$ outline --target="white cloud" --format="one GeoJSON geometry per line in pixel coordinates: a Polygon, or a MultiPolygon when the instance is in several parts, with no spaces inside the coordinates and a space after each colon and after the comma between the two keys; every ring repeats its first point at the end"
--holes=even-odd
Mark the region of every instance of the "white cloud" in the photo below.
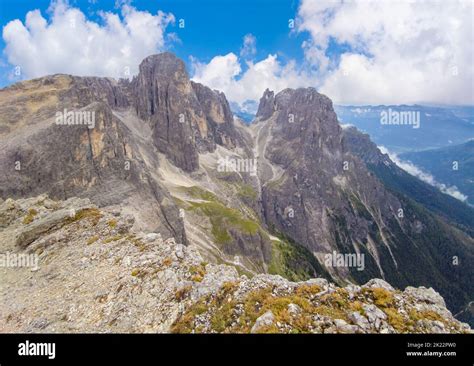
{"type": "Polygon", "coordinates": [[[442,192],[451,196],[463,202],[467,201],[467,196],[460,192],[456,186],[448,186],[442,183],[440,183],[430,174],[424,171],[415,165],[410,162],[400,160],[397,155],[391,152],[383,146],[378,146],[379,150],[384,154],[387,154],[393,162],[408,173],[433,186],[437,188],[442,192]]]}
{"type": "MultiPolygon", "coordinates": [[[[473,75],[473,64],[472,1],[388,1],[384,0],[336,1],[302,0],[298,11],[297,32],[309,32],[309,38],[301,44],[305,57],[302,65],[297,66],[294,60],[283,65],[276,55],[269,55],[263,60],[246,60],[248,67],[233,53],[216,57],[207,65],[197,63],[194,79],[225,92],[229,99],[240,104],[247,99],[258,100],[267,87],[277,92],[283,88],[313,86],[336,102],[344,104],[386,104],[419,103],[474,104],[473,75]],[[333,57],[334,43],[344,46],[344,52],[337,58],[333,57]]],[[[244,61],[250,53],[255,54],[253,38],[245,36],[241,54],[244,61]]]]}
{"type": "Polygon", "coordinates": [[[248,34],[244,36],[243,45],[240,51],[240,56],[243,57],[251,57],[255,55],[256,53],[256,37],[249,33],[250,34],[248,34]]]}
{"type": "Polygon", "coordinates": [[[286,88],[290,87],[294,88],[304,86],[311,86],[313,81],[310,76],[298,70],[294,61],[291,61],[284,65],[280,63],[276,55],[269,55],[264,59],[255,63],[251,61],[246,62],[247,69],[243,72],[239,58],[233,53],[226,54],[228,55],[214,57],[208,64],[200,63],[193,59],[193,67],[194,73],[193,80],[218,90],[223,91],[228,99],[241,105],[247,100],[253,100],[258,101],[266,88],[277,92],[286,88]]]}
{"type": "Polygon", "coordinates": [[[79,75],[125,77],[128,69],[132,75],[137,73],[139,64],[146,56],[163,50],[166,40],[165,29],[169,23],[174,22],[174,16],[160,11],[155,15],[145,11],[139,11],[125,2],[121,3],[121,14],[106,12],[99,13],[102,19],[100,23],[89,20],[79,9],[71,7],[66,1],[52,2],[50,9],[51,15],[49,22],[44,18],[38,9],[28,12],[24,24],[18,19],[9,22],[3,29],[3,38],[6,44],[5,51],[9,63],[20,67],[25,78],[37,77],[55,73],[65,73],[79,75]]]}
{"type": "Polygon", "coordinates": [[[372,1],[368,0],[343,2],[311,0],[302,0],[298,13],[299,17],[299,31],[308,31],[312,38],[303,44],[306,60],[314,65],[319,71],[323,83],[320,90],[339,103],[382,103],[389,104],[423,102],[431,102],[459,104],[474,104],[473,75],[473,2],[464,0],[456,1],[372,1]],[[329,60],[327,51],[331,40],[350,48],[343,54],[337,66],[329,60]]]}

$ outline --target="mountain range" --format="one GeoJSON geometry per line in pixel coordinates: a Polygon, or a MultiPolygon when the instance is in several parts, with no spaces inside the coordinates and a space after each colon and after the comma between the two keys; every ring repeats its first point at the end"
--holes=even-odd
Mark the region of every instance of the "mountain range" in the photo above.
{"type": "Polygon", "coordinates": [[[352,125],[371,136],[372,140],[379,146],[384,146],[390,151],[397,154],[431,149],[442,148],[452,145],[463,144],[474,137],[474,107],[411,105],[344,106],[338,105],[335,109],[341,123],[352,125]],[[390,125],[381,123],[382,114],[390,111],[399,114],[406,113],[415,114],[419,119],[419,126],[409,125],[390,125]]]}
{"type": "MultiPolygon", "coordinates": [[[[190,80],[183,62],[170,53],[148,56],[140,65],[138,75],[131,80],[73,76],[59,74],[21,82],[0,90],[0,168],[0,198],[18,200],[45,194],[55,200],[86,199],[103,210],[117,210],[134,218],[133,229],[163,235],[198,251],[203,261],[233,267],[237,272],[250,278],[264,274],[279,275],[291,281],[303,281],[322,277],[341,286],[364,283],[379,277],[399,289],[409,286],[432,287],[444,297],[448,308],[454,313],[463,312],[474,297],[474,209],[404,172],[364,134],[354,128],[341,128],[332,100],[311,88],[285,89],[277,93],[266,89],[260,100],[255,120],[248,124],[235,117],[224,94],[190,80]],[[352,265],[343,260],[357,258],[352,265]]],[[[25,249],[40,238],[25,233],[16,241],[17,249],[25,249]]],[[[36,214],[31,212],[23,224],[35,227],[36,214]]],[[[18,218],[5,215],[1,227],[6,228],[18,218]]],[[[461,135],[474,129],[467,121],[459,131],[461,135]]],[[[394,141],[396,147],[396,126],[392,126],[394,141]]]]}
{"type": "Polygon", "coordinates": [[[407,152],[399,155],[400,158],[411,163],[432,175],[436,181],[448,187],[454,187],[464,195],[467,203],[474,206],[474,140],[472,139],[467,142],[462,144],[435,149],[413,152],[407,152]]]}

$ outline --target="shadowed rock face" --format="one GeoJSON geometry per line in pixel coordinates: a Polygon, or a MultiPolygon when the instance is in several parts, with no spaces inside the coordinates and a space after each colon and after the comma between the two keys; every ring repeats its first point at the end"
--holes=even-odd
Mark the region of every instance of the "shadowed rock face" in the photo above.
{"type": "Polygon", "coordinates": [[[205,129],[206,121],[193,90],[183,62],[168,52],[164,54],[149,56],[140,64],[139,73],[132,83],[134,102],[138,116],[142,119],[148,121],[151,125],[153,133],[153,141],[157,149],[162,152],[176,165],[186,171],[195,171],[198,167],[199,163],[193,127],[201,131],[205,129]]]}
{"type": "Polygon", "coordinates": [[[149,121],[152,127],[154,143],[158,150],[166,154],[169,159],[177,166],[186,171],[195,171],[199,168],[198,151],[214,151],[217,144],[231,148],[236,146],[238,137],[233,124],[233,117],[228,103],[223,93],[213,91],[207,87],[190,81],[183,62],[170,53],[164,53],[147,57],[141,64],[139,74],[132,82],[132,97],[138,116],[144,120],[149,121]]]}
{"type": "Polygon", "coordinates": [[[199,135],[197,141],[201,151],[214,151],[217,144],[231,149],[242,144],[241,139],[234,126],[233,117],[229,104],[225,96],[222,92],[214,91],[207,87],[199,83],[191,82],[193,89],[205,115],[207,124],[205,133],[199,135]]]}
{"type": "Polygon", "coordinates": [[[276,224],[280,231],[290,233],[296,241],[303,243],[314,252],[327,252],[339,246],[347,246],[354,251],[352,242],[366,241],[370,231],[371,222],[353,207],[358,203],[371,216],[371,211],[379,221],[379,212],[387,216],[393,216],[400,205],[395,198],[387,194],[379,182],[371,177],[362,163],[347,152],[342,143],[342,134],[330,99],[318,93],[312,88],[295,90],[287,89],[277,94],[275,98],[275,121],[272,131],[272,138],[267,146],[266,157],[273,163],[282,167],[285,172],[279,181],[266,185],[263,191],[263,202],[267,220],[276,224]],[[344,227],[338,229],[336,217],[344,218],[344,227]],[[287,216],[286,208],[291,208],[294,213],[293,217],[287,216]],[[341,229],[346,231],[341,238],[341,229]],[[390,203],[383,206],[379,202],[390,203]]]}

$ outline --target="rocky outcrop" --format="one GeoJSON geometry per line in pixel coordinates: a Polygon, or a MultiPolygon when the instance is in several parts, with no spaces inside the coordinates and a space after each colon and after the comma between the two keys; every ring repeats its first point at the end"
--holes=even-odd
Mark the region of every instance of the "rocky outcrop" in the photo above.
{"type": "Polygon", "coordinates": [[[263,95],[260,99],[256,116],[256,118],[263,120],[265,120],[271,117],[275,110],[275,99],[274,92],[269,90],[270,89],[266,89],[263,95]]]}
{"type": "MultiPolygon", "coordinates": [[[[277,94],[275,98],[276,111],[268,123],[272,123],[271,134],[265,150],[265,156],[272,164],[281,168],[284,173],[278,178],[264,184],[262,192],[262,200],[265,218],[269,225],[274,225],[278,231],[286,233],[315,253],[328,253],[334,249],[344,252],[356,252],[355,243],[366,243],[375,238],[377,225],[382,226],[381,217],[392,218],[396,216],[396,210],[401,207],[396,198],[388,194],[377,180],[372,178],[362,163],[345,149],[342,143],[342,134],[330,99],[318,93],[312,88],[295,90],[287,89],[277,94]]],[[[379,270],[378,276],[384,276],[379,270]]],[[[361,246],[357,250],[363,250],[361,246]]]]}
{"type": "Polygon", "coordinates": [[[216,144],[224,146],[231,149],[236,147],[239,137],[233,123],[233,116],[224,94],[197,83],[190,81],[183,62],[171,53],[148,56],[140,65],[140,70],[138,75],[131,84],[133,103],[140,118],[147,121],[151,124],[155,146],[162,152],[176,165],[184,170],[189,172],[197,170],[199,166],[198,151],[214,151],[216,144]]]}
{"type": "Polygon", "coordinates": [[[86,200],[72,198],[65,201],[55,201],[44,195],[28,199],[6,200],[0,204],[0,218],[8,218],[9,223],[0,229],[0,308],[0,332],[118,332],[291,333],[400,333],[471,333],[468,325],[458,322],[445,307],[442,298],[432,289],[408,288],[404,291],[395,290],[386,282],[378,279],[361,286],[351,285],[341,288],[323,279],[314,279],[304,282],[291,282],[279,276],[257,275],[251,278],[239,275],[235,267],[205,263],[195,247],[178,244],[174,239],[163,240],[158,233],[144,234],[133,229],[133,217],[115,208],[101,210],[86,200]],[[51,221],[58,222],[58,212],[70,212],[70,216],[61,218],[62,225],[49,226],[47,230],[31,231],[32,226],[51,221]],[[20,256],[35,256],[35,265],[11,260],[20,256]],[[28,242],[16,242],[25,233],[30,233],[28,242]]]}

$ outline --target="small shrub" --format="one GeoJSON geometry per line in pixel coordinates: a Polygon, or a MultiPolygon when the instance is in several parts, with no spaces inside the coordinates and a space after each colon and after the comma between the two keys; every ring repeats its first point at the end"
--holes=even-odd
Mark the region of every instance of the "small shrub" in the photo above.
{"type": "Polygon", "coordinates": [[[97,241],[99,238],[99,236],[95,235],[88,239],[87,244],[88,245],[90,245],[97,241]]]}
{"type": "Polygon", "coordinates": [[[31,207],[28,211],[27,215],[25,216],[23,220],[23,224],[28,224],[34,221],[35,218],[38,213],[38,212],[36,209],[32,208],[31,207]]]}
{"type": "Polygon", "coordinates": [[[189,293],[192,288],[192,286],[188,285],[177,290],[175,294],[175,298],[177,301],[181,301],[185,299],[189,293]]]}

